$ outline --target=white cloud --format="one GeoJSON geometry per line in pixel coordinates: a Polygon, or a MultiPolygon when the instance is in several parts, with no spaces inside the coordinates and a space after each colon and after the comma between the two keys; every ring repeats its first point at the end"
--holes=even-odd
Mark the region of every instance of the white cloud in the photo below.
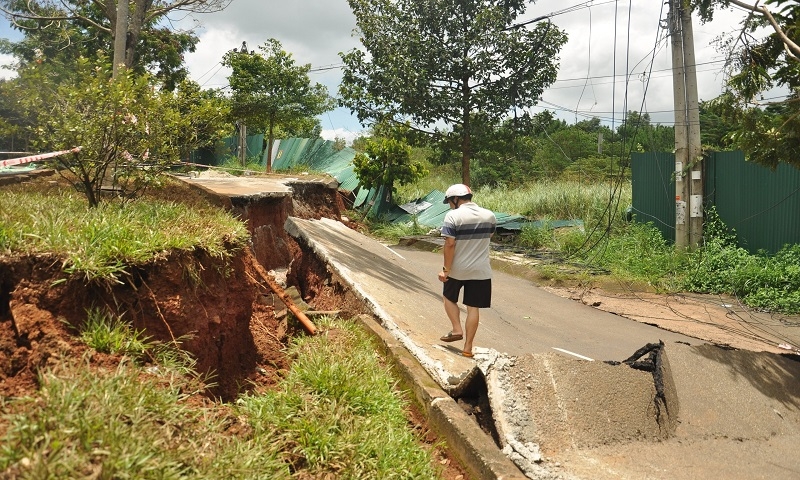
{"type": "MultiPolygon", "coordinates": [[[[536,113],[544,109],[555,110],[558,117],[571,123],[596,116],[609,125],[613,120],[618,126],[628,110],[649,112],[653,121],[671,125],[673,119],[673,96],[671,46],[669,36],[663,28],[668,9],[662,2],[636,2],[631,5],[624,3],[605,2],[593,7],[553,16],[551,21],[568,34],[569,40],[560,53],[560,68],[557,82],[543,93],[541,106],[531,110],[536,113]]],[[[697,67],[698,95],[700,100],[709,100],[718,96],[722,89],[724,80],[723,70],[725,57],[711,43],[720,35],[729,32],[738,32],[738,24],[747,14],[739,10],[718,12],[713,23],[701,25],[697,17],[693,17],[694,46],[697,67]]],[[[540,3],[530,7],[526,19],[552,13],[552,4],[540,3]]]]}
{"type": "MultiPolygon", "coordinates": [[[[627,110],[648,111],[654,121],[671,124],[673,104],[671,68],[671,49],[668,38],[659,21],[668,12],[661,2],[616,3],[602,0],[591,7],[551,16],[551,21],[570,36],[560,55],[559,80],[541,96],[544,100],[563,109],[543,103],[532,111],[556,110],[559,117],[569,122],[596,116],[609,123],[612,117],[619,123],[627,110]],[[654,46],[656,50],[649,83],[645,79],[654,46]],[[627,86],[625,71],[631,72],[627,86]]],[[[299,64],[312,64],[311,80],[325,85],[331,95],[336,95],[341,78],[339,53],[360,46],[353,34],[355,19],[346,0],[234,0],[224,11],[207,14],[173,14],[170,25],[179,28],[195,28],[200,40],[196,52],[185,55],[192,78],[208,89],[226,87],[229,73],[220,64],[223,54],[247,41],[248,49],[254,49],[270,38],[276,38],[299,64]]],[[[717,12],[713,23],[701,26],[695,16],[693,21],[698,75],[698,91],[701,100],[709,100],[720,93],[724,79],[722,72],[724,58],[710,44],[720,33],[738,32],[738,24],[746,14],[741,10],[717,12]]],[[[326,131],[340,131],[350,136],[362,129],[357,120],[343,108],[319,117],[326,131]]],[[[520,21],[554,13],[554,4],[545,2],[530,3],[527,14],[520,21]]],[[[0,70],[0,76],[9,74],[0,70]]]]}
{"type": "Polygon", "coordinates": [[[6,68],[5,69],[5,65],[10,65],[13,61],[13,57],[9,55],[0,54],[0,79],[8,79],[12,78],[16,76],[16,72],[13,70],[6,68]]]}
{"type": "Polygon", "coordinates": [[[356,132],[341,128],[331,130],[322,130],[320,137],[326,140],[332,140],[343,139],[349,147],[355,139],[363,135],[365,133],[362,131],[356,132]]]}

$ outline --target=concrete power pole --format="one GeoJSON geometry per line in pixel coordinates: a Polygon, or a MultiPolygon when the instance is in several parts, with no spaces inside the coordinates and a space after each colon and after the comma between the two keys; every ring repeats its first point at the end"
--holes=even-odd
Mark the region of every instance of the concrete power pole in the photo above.
{"type": "Polygon", "coordinates": [[[673,81],[675,127],[675,177],[676,193],[675,243],[678,248],[697,247],[702,239],[703,207],[703,187],[698,98],[691,15],[688,6],[684,7],[683,0],[670,0],[669,26],[670,30],[672,51],[673,81]]]}
{"type": "Polygon", "coordinates": [[[247,162],[247,127],[242,119],[239,123],[238,150],[238,155],[241,167],[245,167],[247,162]]]}

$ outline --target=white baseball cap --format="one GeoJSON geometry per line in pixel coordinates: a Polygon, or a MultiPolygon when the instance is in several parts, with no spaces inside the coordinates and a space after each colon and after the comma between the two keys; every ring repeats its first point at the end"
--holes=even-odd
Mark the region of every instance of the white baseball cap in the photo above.
{"type": "Polygon", "coordinates": [[[445,193],[445,197],[442,203],[447,203],[450,198],[457,197],[464,197],[468,195],[472,196],[472,191],[467,185],[461,184],[454,184],[447,189],[445,193]]]}

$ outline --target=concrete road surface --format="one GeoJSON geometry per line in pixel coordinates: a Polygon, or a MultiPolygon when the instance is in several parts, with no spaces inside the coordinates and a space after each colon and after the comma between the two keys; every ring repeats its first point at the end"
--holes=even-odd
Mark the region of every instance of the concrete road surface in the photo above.
{"type": "MultiPolygon", "coordinates": [[[[288,218],[285,227],[288,233],[313,251],[365,302],[389,333],[411,353],[444,390],[457,399],[480,374],[484,379],[502,452],[530,479],[607,479],[800,478],[800,459],[793,450],[800,439],[800,364],[792,358],[768,353],[722,349],[689,337],[623,318],[546,292],[530,282],[495,270],[492,308],[483,309],[472,360],[459,355],[462,342],[444,343],[438,338],[450,329],[441,303],[441,254],[403,246],[386,246],[335,221],[288,218]],[[664,341],[650,372],[604,362],[625,360],[644,345],[664,341]]],[[[491,474],[485,478],[518,478],[491,474]]]]}
{"type": "MultiPolygon", "coordinates": [[[[458,392],[475,368],[475,362],[459,355],[463,342],[444,343],[438,339],[450,329],[441,300],[442,285],[437,276],[442,264],[441,254],[403,246],[386,246],[349,228],[340,222],[328,219],[312,220],[290,218],[286,224],[287,232],[294,237],[303,239],[327,264],[350,282],[361,296],[377,313],[385,325],[418,359],[446,390],[458,392]]],[[[623,360],[648,343],[666,342],[703,343],[692,338],[633,321],[548,293],[527,281],[495,270],[493,280],[493,307],[481,310],[481,320],[474,344],[476,356],[497,352],[514,356],[536,353],[551,352],[586,360],[623,360]]],[[[462,322],[466,313],[462,306],[462,322]]]]}

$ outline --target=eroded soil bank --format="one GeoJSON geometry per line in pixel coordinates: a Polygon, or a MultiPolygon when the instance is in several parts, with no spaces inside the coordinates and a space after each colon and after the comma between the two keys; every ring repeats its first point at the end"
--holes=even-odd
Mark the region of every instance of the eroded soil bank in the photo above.
{"type": "MultiPolygon", "coordinates": [[[[0,256],[0,396],[11,397],[33,394],[37,386],[37,372],[42,368],[68,358],[81,358],[88,350],[76,336],[90,309],[99,309],[120,316],[153,340],[178,343],[196,358],[198,372],[212,374],[215,385],[209,394],[227,401],[255,385],[272,385],[289,365],[283,349],[288,336],[300,327],[289,323],[285,306],[269,288],[266,279],[272,269],[289,270],[286,277],[316,309],[348,310],[344,291],[329,281],[324,267],[303,254],[303,250],[283,232],[283,223],[288,215],[302,215],[306,218],[340,218],[340,202],[336,190],[317,183],[299,186],[303,193],[301,197],[260,198],[228,205],[232,210],[247,222],[253,238],[252,247],[240,249],[228,260],[214,258],[202,251],[171,251],[144,265],[131,266],[121,284],[88,282],[80,275],[69,276],[61,270],[62,259],[44,256],[0,256]]],[[[173,198],[203,195],[187,187],[179,187],[167,195],[173,198]]],[[[96,352],[89,361],[101,363],[106,360],[96,352]]],[[[360,313],[359,306],[354,304],[348,309],[360,313]]]]}

